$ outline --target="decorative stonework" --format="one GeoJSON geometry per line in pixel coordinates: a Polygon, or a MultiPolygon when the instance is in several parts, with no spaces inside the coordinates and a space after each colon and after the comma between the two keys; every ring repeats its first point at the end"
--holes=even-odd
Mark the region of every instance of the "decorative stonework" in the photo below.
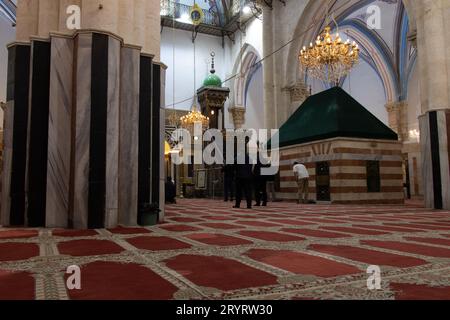
{"type": "Polygon", "coordinates": [[[236,130],[237,129],[241,129],[245,122],[245,113],[246,111],[244,107],[236,106],[235,107],[229,108],[229,112],[232,114],[233,122],[236,130]]]}
{"type": "Polygon", "coordinates": [[[408,141],[408,121],[407,112],[408,106],[406,101],[399,101],[397,102],[391,102],[386,104],[386,108],[388,115],[389,127],[396,132],[399,136],[400,141],[408,141]]]}
{"type": "Polygon", "coordinates": [[[290,94],[291,102],[299,102],[301,103],[305,101],[309,96],[309,91],[307,85],[302,81],[298,81],[294,86],[290,87],[287,88],[290,94]]]}
{"type": "Polygon", "coordinates": [[[204,108],[210,110],[221,110],[225,102],[228,98],[230,91],[228,88],[217,88],[205,87],[198,91],[198,97],[200,105],[204,108]]]}
{"type": "Polygon", "coordinates": [[[409,32],[407,36],[409,42],[410,42],[413,47],[417,48],[417,30],[413,30],[409,32]]]}

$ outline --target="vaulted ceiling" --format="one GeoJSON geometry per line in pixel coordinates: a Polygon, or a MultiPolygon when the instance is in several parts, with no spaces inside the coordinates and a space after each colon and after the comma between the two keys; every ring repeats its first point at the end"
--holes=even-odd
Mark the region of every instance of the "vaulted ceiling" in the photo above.
{"type": "Polygon", "coordinates": [[[299,24],[303,26],[314,26],[306,31],[298,42],[298,46],[307,44],[314,40],[327,24],[334,28],[333,32],[339,31],[343,38],[348,37],[358,42],[361,48],[361,58],[370,65],[377,74],[382,82],[385,90],[387,100],[392,101],[402,100],[407,96],[408,82],[416,61],[417,50],[408,39],[410,21],[402,0],[312,0],[304,12],[299,24]],[[369,9],[373,5],[380,7],[381,29],[369,29],[367,22],[372,13],[369,9]],[[327,7],[330,14],[326,18],[327,7]]]}

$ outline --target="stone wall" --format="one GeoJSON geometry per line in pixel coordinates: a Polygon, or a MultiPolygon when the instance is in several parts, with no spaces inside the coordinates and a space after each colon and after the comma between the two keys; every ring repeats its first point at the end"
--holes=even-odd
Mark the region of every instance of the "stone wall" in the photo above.
{"type": "Polygon", "coordinates": [[[403,165],[401,153],[401,143],[392,141],[337,138],[280,149],[280,181],[281,190],[276,196],[281,199],[290,200],[297,199],[297,184],[292,169],[295,161],[305,164],[310,174],[309,195],[311,200],[317,200],[316,169],[317,162],[327,162],[329,166],[331,203],[336,204],[401,204],[404,200],[403,177],[403,165]],[[380,192],[368,192],[367,179],[367,161],[378,161],[380,169],[380,192]]]}

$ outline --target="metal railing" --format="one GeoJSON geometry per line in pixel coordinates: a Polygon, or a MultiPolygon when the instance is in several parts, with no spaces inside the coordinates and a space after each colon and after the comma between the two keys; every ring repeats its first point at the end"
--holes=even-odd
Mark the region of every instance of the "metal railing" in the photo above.
{"type": "MultiPolygon", "coordinates": [[[[190,19],[190,13],[192,6],[187,5],[168,0],[161,0],[161,10],[160,15],[163,17],[171,18],[176,20],[180,22],[189,23],[190,19]],[[189,17],[187,20],[183,19],[183,17],[189,17]]],[[[213,13],[207,10],[202,9],[204,16],[203,20],[203,24],[218,26],[219,24],[219,20],[217,16],[213,13]]]]}

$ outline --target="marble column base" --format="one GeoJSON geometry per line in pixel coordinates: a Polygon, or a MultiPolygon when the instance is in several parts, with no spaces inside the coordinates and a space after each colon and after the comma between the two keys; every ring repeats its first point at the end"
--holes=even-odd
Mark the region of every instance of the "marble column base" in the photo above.
{"type": "Polygon", "coordinates": [[[421,136],[422,170],[424,190],[425,202],[426,207],[438,209],[450,210],[450,161],[450,110],[439,110],[429,112],[419,117],[421,136]]]}

